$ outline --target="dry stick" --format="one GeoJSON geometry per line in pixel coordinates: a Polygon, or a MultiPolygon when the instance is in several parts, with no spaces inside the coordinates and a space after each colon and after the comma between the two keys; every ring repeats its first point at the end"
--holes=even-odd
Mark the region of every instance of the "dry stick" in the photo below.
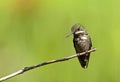
{"type": "Polygon", "coordinates": [[[0,82],[4,81],[8,79],[18,75],[23,74],[23,73],[36,68],[39,67],[49,64],[59,62],[68,60],[76,57],[80,55],[83,55],[87,53],[96,51],[96,48],[94,48],[90,50],[89,51],[80,53],[76,55],[77,54],[70,56],[66,57],[54,60],[52,60],[38,64],[33,66],[25,67],[23,69],[19,70],[18,71],[8,75],[4,77],[0,78],[0,82]]]}

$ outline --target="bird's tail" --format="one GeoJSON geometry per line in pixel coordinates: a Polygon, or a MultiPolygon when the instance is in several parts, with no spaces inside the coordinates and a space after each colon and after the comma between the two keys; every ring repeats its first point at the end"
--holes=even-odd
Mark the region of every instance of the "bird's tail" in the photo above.
{"type": "Polygon", "coordinates": [[[78,55],[78,59],[80,63],[83,68],[87,68],[88,66],[90,55],[89,54],[91,53],[87,53],[87,54],[79,56],[78,55]]]}

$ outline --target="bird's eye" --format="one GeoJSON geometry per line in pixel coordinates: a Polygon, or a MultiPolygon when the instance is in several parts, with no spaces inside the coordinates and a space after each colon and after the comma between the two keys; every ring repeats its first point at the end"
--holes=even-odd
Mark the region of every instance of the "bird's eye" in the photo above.
{"type": "Polygon", "coordinates": [[[80,30],[80,28],[77,29],[80,30]]]}

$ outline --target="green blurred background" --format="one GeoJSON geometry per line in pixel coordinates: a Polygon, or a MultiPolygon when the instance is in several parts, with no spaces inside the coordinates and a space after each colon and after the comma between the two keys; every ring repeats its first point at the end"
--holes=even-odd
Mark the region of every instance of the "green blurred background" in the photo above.
{"type": "Polygon", "coordinates": [[[71,26],[76,23],[80,23],[86,27],[92,38],[93,46],[97,48],[96,52],[92,53],[89,64],[89,66],[87,69],[83,69],[80,65],[77,58],[67,61],[53,64],[38,68],[8,80],[5,82],[120,82],[120,49],[119,51],[120,43],[120,5],[120,0],[0,0],[0,78],[6,75],[14,72],[26,66],[30,66],[39,63],[50,60],[60,58],[74,54],[75,52],[72,41],[72,36],[68,38],[65,38],[66,34],[70,32],[71,26]]]}

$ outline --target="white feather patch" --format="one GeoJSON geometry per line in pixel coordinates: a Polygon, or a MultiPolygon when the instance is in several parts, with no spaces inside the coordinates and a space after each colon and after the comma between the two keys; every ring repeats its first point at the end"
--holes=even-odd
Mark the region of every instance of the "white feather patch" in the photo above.
{"type": "Polygon", "coordinates": [[[85,36],[81,37],[81,39],[86,40],[87,38],[88,37],[85,36]]]}
{"type": "Polygon", "coordinates": [[[85,33],[83,32],[85,31],[79,31],[75,32],[75,34],[85,33]]]}

